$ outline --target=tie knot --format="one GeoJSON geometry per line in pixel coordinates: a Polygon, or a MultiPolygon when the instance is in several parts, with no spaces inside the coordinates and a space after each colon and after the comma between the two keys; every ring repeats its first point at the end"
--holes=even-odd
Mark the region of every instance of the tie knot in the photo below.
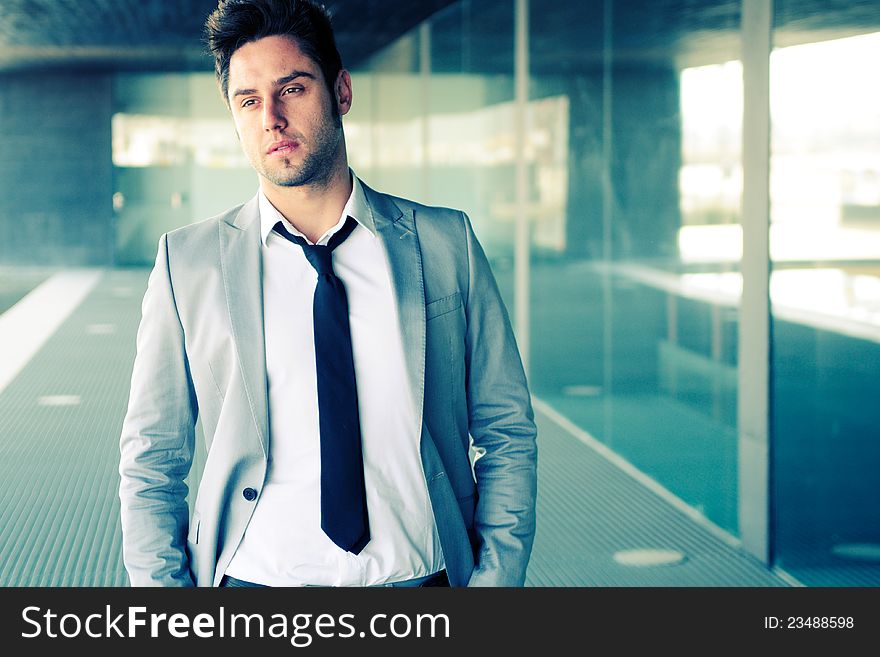
{"type": "Polygon", "coordinates": [[[321,245],[310,245],[304,242],[301,244],[304,254],[319,276],[324,275],[333,275],[332,260],[332,247],[321,245]]]}
{"type": "Polygon", "coordinates": [[[316,271],[319,276],[324,275],[333,276],[332,259],[332,251],[348,237],[356,226],[356,221],[349,215],[341,229],[330,238],[327,245],[309,245],[303,237],[291,234],[280,221],[274,226],[274,230],[290,241],[298,244],[302,247],[304,255],[316,271]]]}

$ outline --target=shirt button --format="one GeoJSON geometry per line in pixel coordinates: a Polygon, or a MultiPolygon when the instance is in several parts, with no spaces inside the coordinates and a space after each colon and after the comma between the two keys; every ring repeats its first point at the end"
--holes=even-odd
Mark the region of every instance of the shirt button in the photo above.
{"type": "Polygon", "coordinates": [[[248,501],[252,501],[256,499],[257,495],[257,491],[253,488],[248,487],[242,491],[243,497],[248,501]]]}

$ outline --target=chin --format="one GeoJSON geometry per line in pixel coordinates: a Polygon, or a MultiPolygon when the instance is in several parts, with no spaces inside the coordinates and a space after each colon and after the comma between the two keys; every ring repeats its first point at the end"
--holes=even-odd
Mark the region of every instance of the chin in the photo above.
{"type": "Polygon", "coordinates": [[[274,184],[280,186],[295,186],[301,184],[302,178],[302,171],[295,170],[290,167],[280,168],[264,168],[261,175],[274,184]]]}
{"type": "Polygon", "coordinates": [[[265,177],[275,185],[281,187],[294,187],[306,184],[311,181],[304,179],[302,175],[274,175],[265,177]]]}

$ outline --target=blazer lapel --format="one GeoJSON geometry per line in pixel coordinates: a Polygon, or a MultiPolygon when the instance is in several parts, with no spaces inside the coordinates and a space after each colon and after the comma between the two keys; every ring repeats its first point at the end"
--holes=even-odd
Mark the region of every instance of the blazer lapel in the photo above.
{"type": "Polygon", "coordinates": [[[424,286],[421,253],[415,229],[414,214],[410,211],[404,212],[386,195],[378,193],[362,183],[372,220],[384,244],[388,260],[392,283],[396,299],[407,368],[418,419],[418,427],[422,423],[425,375],[425,344],[426,328],[424,286]]]}
{"type": "Polygon", "coordinates": [[[268,455],[268,402],[262,298],[262,269],[259,210],[256,196],[227,221],[219,222],[220,232],[221,265],[232,332],[247,396],[264,454],[268,455]]]}

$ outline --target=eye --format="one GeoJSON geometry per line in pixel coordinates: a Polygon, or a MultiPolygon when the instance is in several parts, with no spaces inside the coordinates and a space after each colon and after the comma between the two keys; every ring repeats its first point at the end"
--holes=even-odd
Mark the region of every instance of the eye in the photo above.
{"type": "Polygon", "coordinates": [[[303,91],[303,87],[297,85],[293,86],[287,87],[283,89],[281,95],[288,95],[292,93],[298,93],[303,91]]]}
{"type": "Polygon", "coordinates": [[[246,108],[256,103],[256,99],[252,98],[249,98],[242,101],[241,106],[242,108],[246,108]]]}

